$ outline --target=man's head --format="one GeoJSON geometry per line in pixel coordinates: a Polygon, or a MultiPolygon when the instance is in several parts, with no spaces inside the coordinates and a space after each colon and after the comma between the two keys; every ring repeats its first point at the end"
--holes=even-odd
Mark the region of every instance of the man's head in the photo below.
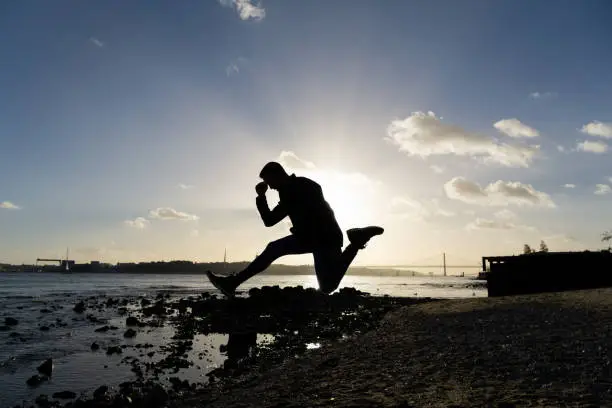
{"type": "Polygon", "coordinates": [[[268,162],[262,169],[259,175],[260,177],[270,188],[279,190],[278,188],[285,184],[289,177],[287,173],[280,163],[276,162],[268,162]]]}

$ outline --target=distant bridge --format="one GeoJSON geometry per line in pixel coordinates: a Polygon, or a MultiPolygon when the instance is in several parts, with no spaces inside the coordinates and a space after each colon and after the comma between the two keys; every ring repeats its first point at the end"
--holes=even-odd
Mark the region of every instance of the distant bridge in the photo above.
{"type": "MultiPolygon", "coordinates": [[[[465,263],[461,264],[455,264],[451,265],[447,264],[447,260],[446,253],[442,253],[442,264],[434,264],[429,262],[432,257],[428,257],[412,264],[381,265],[375,265],[365,266],[366,268],[379,269],[386,268],[390,269],[411,268],[438,268],[443,269],[444,276],[447,276],[447,268],[461,268],[465,269],[468,268],[472,269],[481,268],[482,266],[480,262],[472,264],[465,263]]],[[[434,257],[436,258],[440,255],[436,255],[434,257]]]]}

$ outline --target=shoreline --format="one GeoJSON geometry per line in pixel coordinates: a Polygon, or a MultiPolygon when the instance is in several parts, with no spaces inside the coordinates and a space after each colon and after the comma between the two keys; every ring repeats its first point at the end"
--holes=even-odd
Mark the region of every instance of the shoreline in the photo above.
{"type": "MultiPolygon", "coordinates": [[[[23,321],[3,327],[15,346],[39,341],[33,336],[46,337],[72,330],[73,320],[76,329],[88,332],[87,345],[81,344],[80,361],[87,361],[87,368],[81,369],[51,352],[33,364],[25,377],[22,369],[19,381],[10,380],[13,387],[26,388],[25,380],[34,377],[40,384],[29,387],[32,405],[53,407],[62,406],[116,407],[127,406],[165,406],[197,392],[206,392],[248,370],[253,363],[273,365],[292,355],[306,355],[315,347],[325,348],[336,340],[343,341],[352,336],[372,329],[387,312],[403,305],[432,301],[428,298],[400,298],[388,296],[371,296],[351,288],[344,288],[329,297],[311,288],[266,286],[249,290],[248,296],[229,300],[206,294],[172,298],[168,292],[157,292],[156,296],[125,296],[113,297],[105,295],[78,297],[70,305],[59,301],[45,306],[36,301],[34,323],[42,318],[58,322],[49,324],[43,333],[35,326],[30,330],[24,314],[23,321]],[[76,376],[91,376],[90,384],[96,377],[95,365],[104,370],[106,381],[86,390],[68,387],[57,390],[71,365],[76,376]],[[54,357],[56,370],[50,376],[37,374],[35,367],[49,357],[54,357]],[[109,375],[119,371],[132,374],[132,378],[113,382],[109,375]],[[148,333],[161,331],[168,333],[165,341],[148,333]],[[58,391],[62,391],[68,400],[61,400],[58,391]],[[156,405],[159,400],[168,404],[156,405]],[[39,387],[46,392],[36,392],[39,387]]],[[[3,320],[12,318],[4,313],[3,320]]],[[[5,363],[12,364],[10,357],[5,363]]]]}
{"type": "Polygon", "coordinates": [[[348,288],[330,296],[320,296],[312,289],[264,287],[250,290],[249,297],[230,301],[205,294],[197,298],[167,300],[162,294],[142,308],[138,320],[146,325],[152,319],[160,319],[172,324],[176,331],[163,359],[154,364],[137,358],[129,361],[139,378],[63,405],[58,401],[46,399],[50,406],[99,407],[160,407],[189,408],[204,405],[208,407],[300,407],[323,406],[352,407],[554,407],[592,407],[612,405],[612,347],[608,340],[612,335],[612,288],[494,298],[441,299],[374,297],[348,288]],[[233,356],[207,375],[210,381],[199,385],[181,380],[172,373],[189,366],[195,349],[194,337],[219,332],[230,333],[229,342],[220,346],[222,352],[233,356]],[[273,342],[266,344],[259,343],[254,333],[273,333],[273,342]]]}
{"type": "Polygon", "coordinates": [[[308,358],[291,358],[276,367],[248,374],[228,386],[173,406],[182,408],[195,407],[199,401],[207,401],[207,407],[306,407],[317,406],[352,407],[562,407],[595,407],[612,405],[612,347],[609,342],[612,331],[612,288],[494,298],[439,300],[399,308],[387,314],[379,327],[343,343],[336,343],[325,349],[313,351],[308,358]]]}

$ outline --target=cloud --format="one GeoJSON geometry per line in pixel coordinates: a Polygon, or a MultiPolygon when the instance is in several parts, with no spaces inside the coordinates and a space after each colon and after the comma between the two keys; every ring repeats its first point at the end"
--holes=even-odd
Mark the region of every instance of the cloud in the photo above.
{"type": "Polygon", "coordinates": [[[494,217],[499,219],[506,220],[513,220],[518,218],[516,214],[513,212],[507,209],[503,209],[499,211],[495,213],[494,212],[494,217]]]}
{"type": "Polygon", "coordinates": [[[149,217],[153,219],[168,220],[182,220],[189,221],[198,220],[199,218],[198,216],[178,211],[172,208],[165,207],[163,208],[159,208],[149,211],[149,217]]]}
{"type": "Polygon", "coordinates": [[[436,174],[440,174],[444,173],[445,169],[444,167],[435,165],[431,165],[430,167],[436,174]]]}
{"type": "Polygon", "coordinates": [[[576,185],[574,184],[564,184],[563,187],[565,188],[572,189],[576,187],[576,185]]]}
{"type": "Polygon", "coordinates": [[[472,204],[491,206],[505,206],[513,204],[519,206],[533,206],[554,208],[556,206],[548,194],[535,190],[531,185],[518,182],[499,180],[490,184],[483,188],[478,184],[461,177],[454,177],[443,186],[447,196],[451,199],[457,200],[472,204]]]}
{"type": "Polygon", "coordinates": [[[200,233],[199,230],[195,229],[194,229],[190,231],[190,237],[196,238],[199,237],[200,233]]]}
{"type": "Polygon", "coordinates": [[[497,122],[493,125],[497,130],[511,137],[519,138],[522,137],[531,138],[539,136],[539,132],[535,129],[522,123],[522,122],[515,118],[510,119],[504,119],[497,122]]]}
{"type": "Polygon", "coordinates": [[[226,68],[226,74],[228,77],[239,73],[240,71],[240,70],[239,66],[235,63],[230,63],[226,68]]]}
{"type": "Polygon", "coordinates": [[[565,150],[566,150],[564,146],[558,145],[557,146],[557,150],[560,152],[565,152],[565,150]]]}
{"type": "Polygon", "coordinates": [[[539,99],[547,99],[555,97],[558,95],[556,92],[540,92],[536,91],[529,94],[529,98],[532,99],[538,100],[539,99]]]}
{"type": "Polygon", "coordinates": [[[605,153],[608,149],[607,143],[600,141],[584,141],[577,144],[576,149],[577,151],[581,151],[593,153],[599,153],[597,154],[605,153]]]}
{"type": "Polygon", "coordinates": [[[94,37],[90,37],[89,40],[91,43],[97,47],[101,48],[105,46],[105,43],[100,40],[99,39],[94,37]]]}
{"type": "Polygon", "coordinates": [[[536,228],[529,226],[516,224],[512,222],[504,220],[493,220],[482,218],[477,218],[476,220],[470,223],[466,227],[466,229],[471,230],[485,230],[489,229],[506,230],[512,230],[517,229],[521,230],[534,231],[536,228]]]}
{"type": "Polygon", "coordinates": [[[9,201],[2,201],[4,202],[0,202],[0,209],[19,210],[22,208],[9,201]]]}
{"type": "Polygon", "coordinates": [[[419,221],[428,222],[438,218],[447,218],[456,215],[452,212],[444,209],[440,207],[438,200],[434,199],[426,201],[418,201],[408,197],[396,197],[391,200],[392,213],[398,215],[399,217],[413,221],[419,221]]]}
{"type": "Polygon", "coordinates": [[[219,0],[220,4],[226,7],[234,7],[238,13],[239,17],[243,20],[247,20],[251,19],[256,20],[262,20],[266,15],[265,9],[259,4],[253,4],[252,0],[219,0]]]}
{"type": "Polygon", "coordinates": [[[195,186],[186,184],[180,183],[179,182],[178,187],[181,189],[185,190],[195,188],[193,187],[195,186]]]}
{"type": "Polygon", "coordinates": [[[433,155],[446,155],[469,156],[480,159],[486,163],[496,163],[510,167],[527,167],[540,147],[517,144],[501,143],[492,138],[465,130],[457,126],[443,123],[433,112],[415,112],[406,118],[394,120],[388,125],[386,140],[399,147],[399,151],[404,152],[410,156],[419,156],[424,158],[433,155]]]}
{"type": "Polygon", "coordinates": [[[581,132],[588,134],[592,136],[596,136],[606,138],[612,138],[612,123],[606,123],[598,121],[593,121],[581,127],[581,132]]]}
{"type": "Polygon", "coordinates": [[[145,229],[150,223],[150,221],[142,217],[137,217],[136,219],[132,220],[128,220],[124,221],[124,224],[130,227],[138,229],[145,229]]]}
{"type": "Polygon", "coordinates": [[[294,152],[290,151],[282,151],[277,159],[279,163],[288,169],[297,170],[309,169],[311,170],[317,167],[311,162],[303,160],[297,156],[294,152]]]}
{"type": "Polygon", "coordinates": [[[605,184],[596,184],[594,194],[599,195],[605,195],[610,193],[611,191],[612,193],[612,189],[609,185],[605,184]]]}

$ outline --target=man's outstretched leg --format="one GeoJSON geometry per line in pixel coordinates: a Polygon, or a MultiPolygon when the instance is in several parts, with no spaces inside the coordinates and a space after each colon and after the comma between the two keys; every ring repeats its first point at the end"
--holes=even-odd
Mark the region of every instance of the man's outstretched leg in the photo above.
{"type": "Polygon", "coordinates": [[[331,293],[337,288],[357,253],[359,249],[364,249],[369,240],[376,235],[381,235],[384,231],[383,227],[373,226],[368,227],[350,229],[346,232],[350,242],[343,252],[340,248],[321,249],[314,252],[315,269],[320,290],[327,294],[331,293]]]}
{"type": "Polygon", "coordinates": [[[213,285],[225,295],[229,297],[234,296],[236,288],[247,280],[266,269],[277,259],[285,255],[302,254],[312,252],[312,249],[299,240],[295,236],[291,235],[269,243],[261,254],[254,259],[245,269],[237,274],[228,276],[220,276],[208,271],[207,275],[213,285]]]}

